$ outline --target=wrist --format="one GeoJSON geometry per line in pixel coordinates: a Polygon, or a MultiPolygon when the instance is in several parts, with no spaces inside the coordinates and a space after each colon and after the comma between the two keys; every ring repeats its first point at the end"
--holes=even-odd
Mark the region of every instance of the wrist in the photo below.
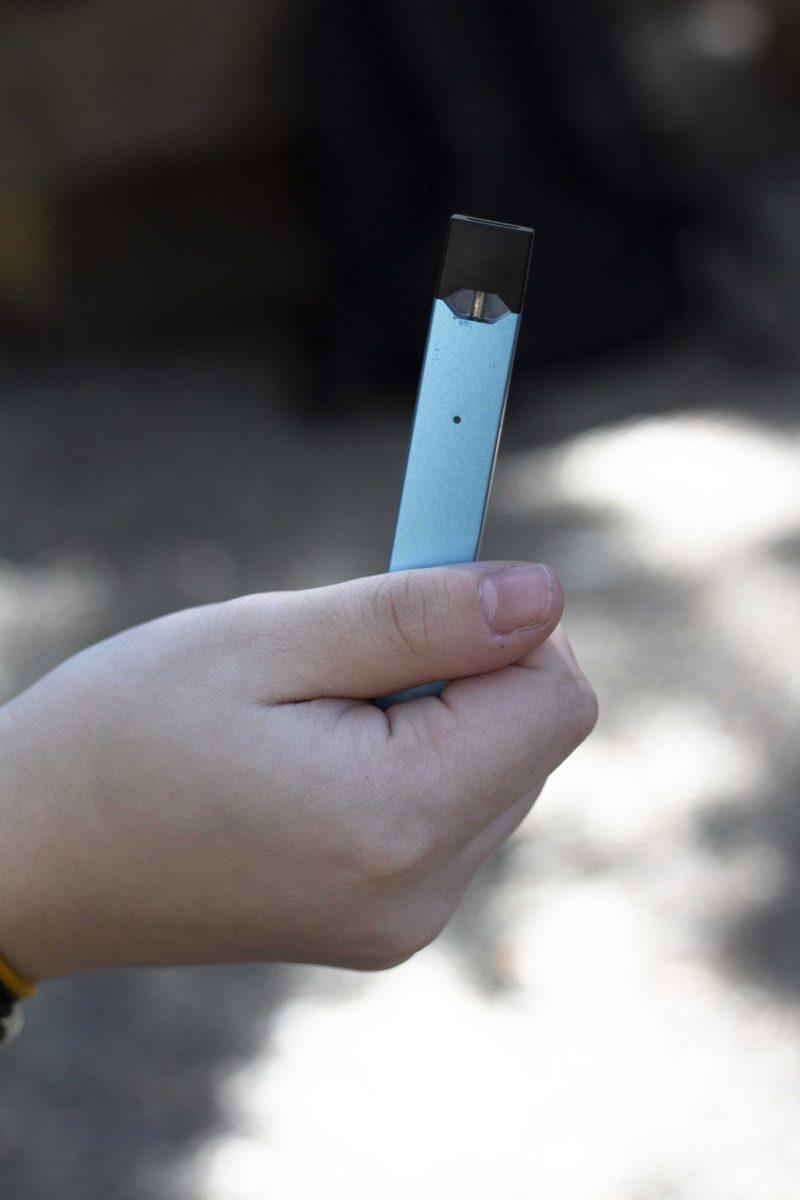
{"type": "Polygon", "coordinates": [[[74,881],[70,876],[70,846],[68,813],[74,784],[65,760],[57,770],[57,754],[44,712],[40,712],[35,695],[27,693],[0,708],[0,953],[23,980],[33,983],[77,970],[79,955],[75,954],[74,881]]]}

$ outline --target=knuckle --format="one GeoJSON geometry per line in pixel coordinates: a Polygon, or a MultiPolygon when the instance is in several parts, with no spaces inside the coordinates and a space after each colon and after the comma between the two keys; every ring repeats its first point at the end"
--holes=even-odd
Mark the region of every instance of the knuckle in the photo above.
{"type": "Polygon", "coordinates": [[[383,888],[387,888],[405,881],[417,871],[428,861],[435,846],[435,835],[429,823],[420,817],[404,815],[371,823],[369,828],[359,839],[356,853],[359,873],[364,881],[383,888]]]}
{"type": "Polygon", "coordinates": [[[357,954],[348,964],[352,969],[367,972],[374,972],[387,971],[403,964],[413,957],[419,948],[402,946],[387,939],[383,945],[379,944],[357,954]]]}
{"type": "Polygon", "coordinates": [[[409,919],[388,918],[380,925],[371,930],[358,949],[351,957],[350,964],[354,969],[369,971],[389,970],[406,962],[428,946],[438,937],[447,923],[450,913],[434,907],[409,919]]]}
{"type": "Polygon", "coordinates": [[[574,748],[581,744],[592,732],[598,720],[598,702],[593,688],[578,670],[568,672],[558,677],[559,701],[564,717],[564,722],[570,743],[574,748]]]}
{"type": "Polygon", "coordinates": [[[404,706],[412,711],[402,713],[401,720],[395,719],[394,730],[395,734],[386,748],[385,761],[393,780],[402,781],[404,797],[420,805],[426,810],[450,794],[455,782],[452,770],[453,757],[463,735],[458,719],[451,709],[442,703],[433,711],[414,711],[412,706],[404,706]]]}
{"type": "Polygon", "coordinates": [[[381,633],[387,633],[398,648],[415,656],[424,653],[435,641],[439,625],[437,615],[440,604],[434,586],[430,581],[423,582],[412,572],[386,576],[372,595],[373,616],[381,633]]]}

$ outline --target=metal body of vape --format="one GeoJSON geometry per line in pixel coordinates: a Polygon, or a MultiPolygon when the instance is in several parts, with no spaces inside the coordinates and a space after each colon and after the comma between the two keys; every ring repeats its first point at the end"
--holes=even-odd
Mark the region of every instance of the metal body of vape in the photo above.
{"type": "MultiPolygon", "coordinates": [[[[474,560],[478,556],[505,409],[532,250],[533,229],[455,215],[451,218],[431,317],[389,569],[393,571],[474,560]]],[[[444,684],[434,682],[379,702],[383,706],[419,695],[438,694],[444,684]]]]}

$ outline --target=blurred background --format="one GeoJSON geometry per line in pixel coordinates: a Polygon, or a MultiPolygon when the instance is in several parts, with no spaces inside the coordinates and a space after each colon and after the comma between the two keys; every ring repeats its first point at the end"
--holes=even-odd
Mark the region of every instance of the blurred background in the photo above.
{"type": "Polygon", "coordinates": [[[76,649],[138,620],[250,590],[310,586],[384,569],[445,220],[454,211],[537,226],[534,271],[484,553],[553,562],[567,584],[569,632],[602,701],[598,732],[557,775],[519,834],[482,872],[447,935],[400,970],[377,976],[283,966],[102,974],[49,985],[29,1007],[28,1032],[0,1060],[0,1189],[25,1200],[373,1200],[796,1200],[800,1183],[800,805],[800,7],[795,0],[405,0],[172,0],[0,0],[0,693],[7,698],[76,649]]]}

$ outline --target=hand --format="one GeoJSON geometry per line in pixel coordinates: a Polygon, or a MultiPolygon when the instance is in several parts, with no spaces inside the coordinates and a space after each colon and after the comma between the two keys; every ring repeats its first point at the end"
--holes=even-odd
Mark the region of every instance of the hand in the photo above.
{"type": "Polygon", "coordinates": [[[406,959],[440,933],[478,867],[505,840],[529,810],[549,773],[580,743],[595,723],[595,700],[558,628],[563,603],[562,587],[549,569],[518,564],[486,563],[397,573],[304,592],[257,595],[181,612],[121,634],[72,658],[0,711],[0,948],[21,973],[40,979],[98,966],[282,959],[378,969],[406,959]],[[368,699],[439,678],[453,680],[441,694],[379,710],[368,699]]]}

